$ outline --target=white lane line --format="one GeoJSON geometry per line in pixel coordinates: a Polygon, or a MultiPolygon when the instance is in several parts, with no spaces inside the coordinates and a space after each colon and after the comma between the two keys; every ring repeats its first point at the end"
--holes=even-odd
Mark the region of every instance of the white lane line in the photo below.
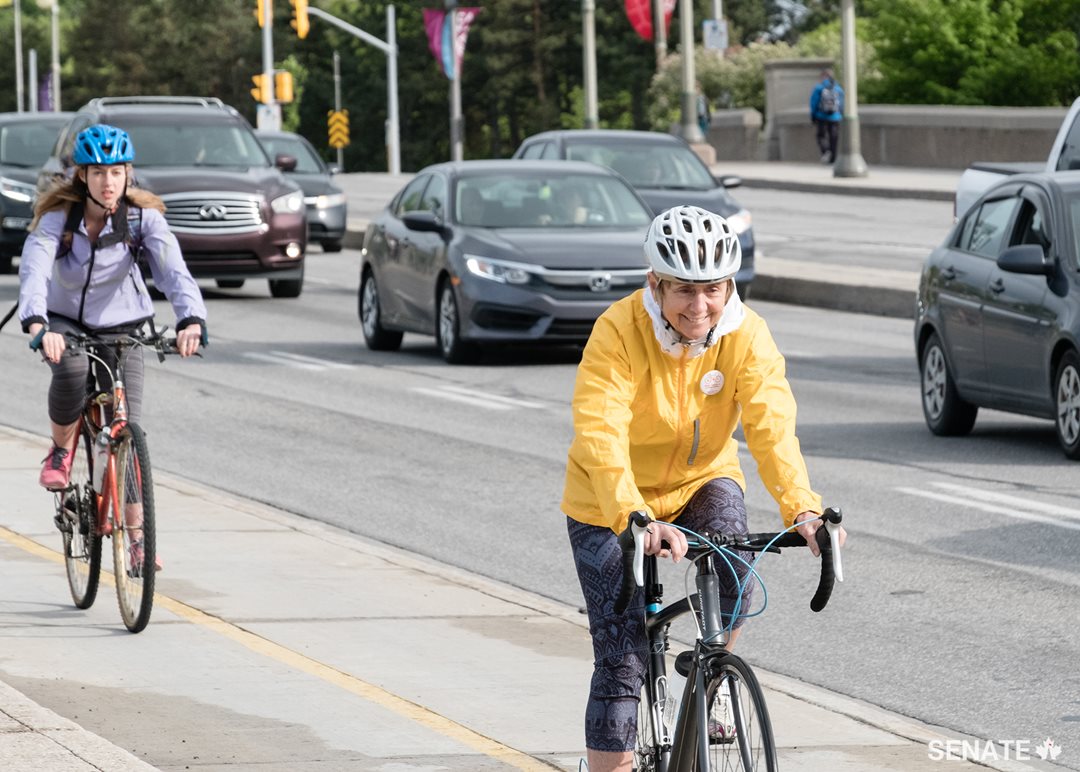
{"type": "Polygon", "coordinates": [[[509,405],[492,401],[488,398],[484,398],[457,393],[440,389],[435,389],[420,387],[414,387],[410,390],[414,392],[447,400],[454,401],[486,409],[500,411],[511,410],[514,408],[509,405]]]}
{"type": "Polygon", "coordinates": [[[540,409],[545,406],[539,403],[498,395],[483,392],[458,386],[444,386],[440,389],[464,395],[486,399],[516,407],[535,409],[540,409]]]}
{"type": "Polygon", "coordinates": [[[313,370],[317,371],[326,369],[324,366],[301,362],[293,361],[272,355],[259,352],[244,352],[242,356],[252,359],[278,365],[283,365],[308,370],[313,370]]]}
{"type": "Polygon", "coordinates": [[[988,502],[1014,506],[1021,509],[1065,517],[1080,522],[1080,510],[1052,504],[1033,501],[1023,498],[1002,493],[984,490],[947,482],[934,482],[934,486],[949,491],[988,502]]]}
{"type": "Polygon", "coordinates": [[[1080,523],[1041,515],[1011,507],[973,500],[970,496],[951,495],[920,489],[897,486],[894,490],[915,496],[957,505],[968,509],[972,508],[991,513],[1003,515],[1023,520],[1048,524],[1071,530],[1080,530],[1080,523]]]}
{"type": "Polygon", "coordinates": [[[306,363],[319,365],[325,368],[338,369],[349,369],[354,367],[354,365],[330,360],[326,360],[288,352],[274,350],[269,353],[275,356],[306,363]]]}

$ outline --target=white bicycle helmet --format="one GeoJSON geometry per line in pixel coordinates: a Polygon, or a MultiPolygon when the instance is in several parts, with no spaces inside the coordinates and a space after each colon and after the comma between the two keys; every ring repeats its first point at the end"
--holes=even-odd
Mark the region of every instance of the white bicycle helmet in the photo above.
{"type": "Polygon", "coordinates": [[[741,248],[737,234],[724,218],[696,206],[679,206],[664,211],[653,220],[646,237],[645,251],[652,269],[660,278],[686,283],[715,283],[734,277],[741,265],[741,248]]]}

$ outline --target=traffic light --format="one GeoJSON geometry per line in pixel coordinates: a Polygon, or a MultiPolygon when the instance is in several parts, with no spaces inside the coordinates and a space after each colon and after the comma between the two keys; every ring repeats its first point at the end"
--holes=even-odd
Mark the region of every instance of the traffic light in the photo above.
{"type": "Polygon", "coordinates": [[[278,103],[287,103],[292,102],[294,98],[293,79],[292,73],[286,70],[278,70],[274,72],[274,80],[275,98],[278,103]]]}
{"type": "Polygon", "coordinates": [[[290,0],[290,3],[293,7],[293,19],[290,23],[292,27],[296,30],[297,36],[302,39],[307,37],[310,28],[308,14],[308,0],[290,0]]]}
{"type": "Polygon", "coordinates": [[[273,4],[272,0],[256,0],[256,9],[255,14],[260,28],[264,26],[265,3],[270,2],[270,7],[271,19],[272,21],[273,9],[273,4]]]}
{"type": "Polygon", "coordinates": [[[265,74],[260,73],[256,75],[252,76],[252,80],[255,85],[250,91],[254,99],[258,102],[266,104],[270,102],[267,86],[268,86],[265,74]]]}

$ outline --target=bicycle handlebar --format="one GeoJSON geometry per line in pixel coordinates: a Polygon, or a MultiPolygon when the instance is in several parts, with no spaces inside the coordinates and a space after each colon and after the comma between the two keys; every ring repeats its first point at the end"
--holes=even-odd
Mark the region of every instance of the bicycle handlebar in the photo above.
{"type": "MultiPolygon", "coordinates": [[[[628,525],[618,538],[622,552],[623,576],[621,589],[615,604],[615,612],[621,615],[629,604],[636,587],[644,586],[644,534],[652,520],[644,511],[635,511],[630,514],[628,525]]],[[[815,534],[821,557],[821,572],[818,586],[810,602],[811,611],[820,612],[827,605],[836,580],[843,581],[841,554],[839,542],[839,527],[843,516],[839,509],[827,508],[819,518],[824,521],[824,527],[818,529],[815,534]]],[[[736,549],[752,551],[772,551],[779,552],[780,548],[807,547],[809,543],[796,531],[785,531],[779,535],[775,533],[748,534],[743,536],[710,538],[708,544],[693,548],[692,551],[702,552],[715,549],[736,549]]]]}
{"type": "MultiPolygon", "coordinates": [[[[167,328],[163,327],[158,330],[156,334],[151,336],[126,334],[111,340],[105,340],[88,334],[69,332],[61,333],[69,345],[66,354],[71,355],[73,348],[87,348],[94,345],[132,345],[146,346],[153,349],[158,355],[159,360],[163,362],[166,355],[178,355],[179,351],[177,347],[175,337],[167,338],[164,334],[167,328]]],[[[48,330],[43,327],[29,342],[30,349],[36,352],[41,350],[43,337],[48,330]]],[[[193,355],[201,357],[201,353],[197,351],[193,355]]]]}

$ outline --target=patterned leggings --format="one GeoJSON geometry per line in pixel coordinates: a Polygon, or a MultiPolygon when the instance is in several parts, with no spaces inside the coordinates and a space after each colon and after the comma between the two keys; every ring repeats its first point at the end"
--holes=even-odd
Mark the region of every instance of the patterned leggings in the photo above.
{"type": "MultiPolygon", "coordinates": [[[[585,719],[586,747],[595,750],[613,752],[633,750],[635,744],[638,705],[646,668],[647,641],[644,623],[643,594],[638,590],[624,614],[616,615],[613,609],[622,578],[621,556],[616,535],[610,528],[589,525],[567,518],[568,532],[589,618],[594,651],[594,669],[585,719]]],[[[673,523],[700,533],[706,530],[727,534],[747,533],[747,518],[742,490],[734,480],[719,478],[707,482],[696,493],[673,523]]],[[[736,590],[731,574],[724,566],[719,569],[721,606],[726,615],[734,606],[736,590]]],[[[743,609],[749,608],[754,584],[751,580],[744,590],[743,609]]],[[[741,564],[735,564],[742,582],[748,570],[741,564]]]]}

